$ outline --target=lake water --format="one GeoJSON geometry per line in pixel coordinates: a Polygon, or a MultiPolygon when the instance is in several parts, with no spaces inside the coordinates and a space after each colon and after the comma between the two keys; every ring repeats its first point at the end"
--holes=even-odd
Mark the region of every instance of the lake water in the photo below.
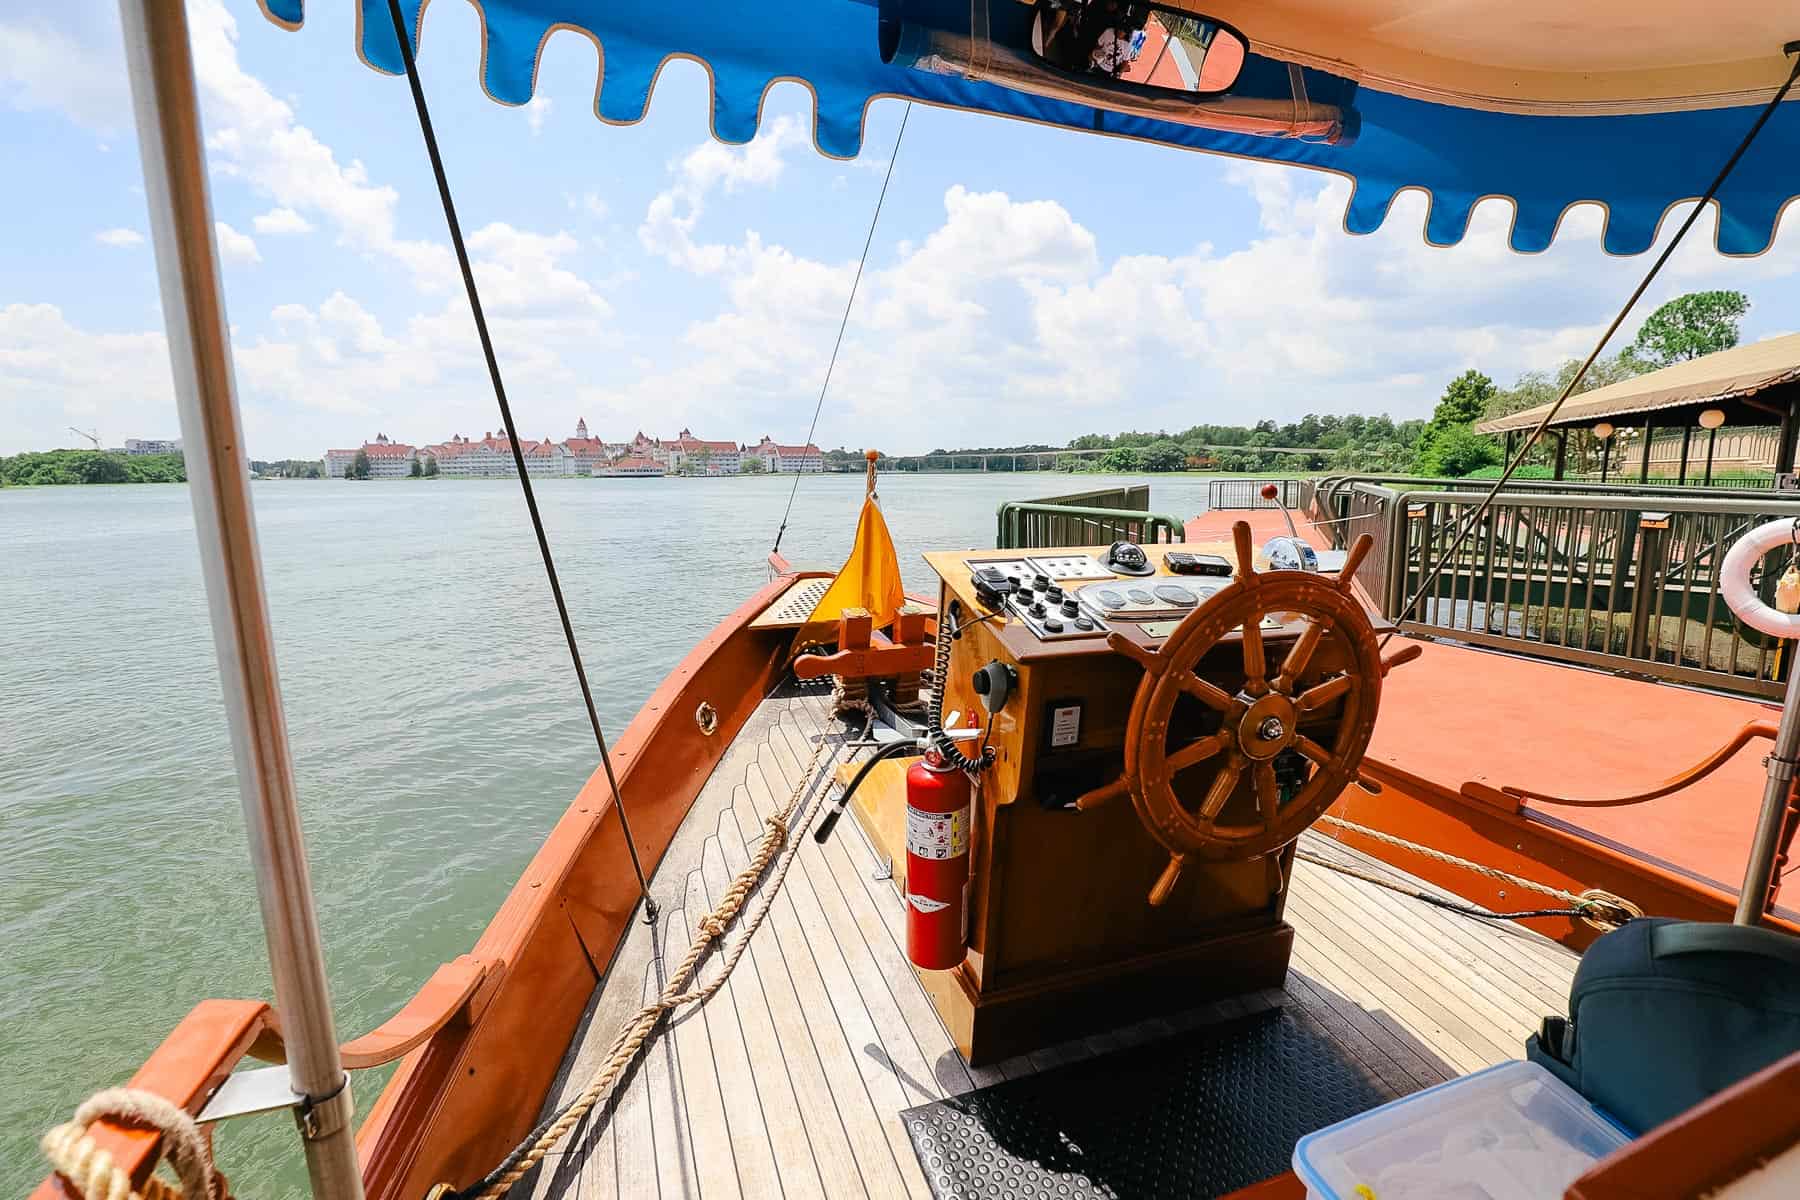
{"type": "MultiPolygon", "coordinates": [[[[0,490],[0,1009],[0,1194],[23,1195],[41,1173],[35,1139],[95,1089],[122,1082],[199,998],[269,996],[268,977],[185,486],[154,485],[0,490]]],[[[597,759],[516,481],[266,482],[254,491],[289,726],[340,1035],[363,1032],[401,1005],[437,966],[468,949],[597,759]]],[[[751,477],[713,480],[556,480],[539,485],[540,502],[606,730],[614,737],[693,643],[767,579],[765,561],[792,479],[751,477]]],[[[1131,482],[1152,482],[1152,509],[1185,518],[1205,508],[1205,480],[970,474],[883,477],[883,503],[911,588],[928,589],[924,548],[991,547],[999,502],[1131,482]]],[[[860,496],[861,476],[804,477],[782,550],[798,565],[834,567],[848,551],[860,496]]],[[[304,1194],[292,1122],[280,1115],[231,1122],[220,1138],[221,1164],[246,1196],[304,1194]]],[[[365,1113],[386,1077],[357,1076],[358,1109],[365,1113]]]]}

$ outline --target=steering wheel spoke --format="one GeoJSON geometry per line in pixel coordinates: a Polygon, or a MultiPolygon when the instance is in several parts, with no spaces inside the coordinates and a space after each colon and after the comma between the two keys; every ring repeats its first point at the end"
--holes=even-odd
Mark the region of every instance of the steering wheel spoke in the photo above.
{"type": "Polygon", "coordinates": [[[1241,764],[1233,763],[1222,768],[1215,777],[1199,809],[1198,816],[1202,825],[1209,828],[1213,825],[1233,793],[1241,777],[1243,768],[1241,764]]]}
{"type": "Polygon", "coordinates": [[[1181,691],[1221,713],[1229,713],[1235,704],[1232,697],[1222,689],[1201,678],[1189,671],[1183,671],[1177,677],[1177,683],[1181,691]]]}
{"type": "Polygon", "coordinates": [[[1245,617],[1241,630],[1243,661],[1245,680],[1244,691],[1250,695],[1260,695],[1268,691],[1266,652],[1261,629],[1262,611],[1255,611],[1245,617]]]}
{"type": "Polygon", "coordinates": [[[1172,775],[1213,757],[1226,747],[1227,741],[1223,732],[1199,738],[1178,750],[1167,755],[1166,762],[1167,771],[1172,775]]]}
{"type": "Polygon", "coordinates": [[[1355,680],[1346,675],[1340,675],[1305,691],[1295,698],[1296,707],[1303,715],[1323,708],[1349,692],[1355,680]]]}
{"type": "Polygon", "coordinates": [[[1301,634],[1282,662],[1278,676],[1273,685],[1275,691],[1291,695],[1298,679],[1304,672],[1327,630],[1325,623],[1318,618],[1309,618],[1301,634]]]}
{"type": "Polygon", "coordinates": [[[1332,752],[1309,737],[1302,735],[1297,735],[1294,742],[1294,748],[1311,761],[1321,767],[1330,767],[1337,761],[1332,752]]]}
{"type": "Polygon", "coordinates": [[[1280,791],[1278,782],[1271,762],[1259,762],[1254,768],[1253,777],[1260,813],[1266,826],[1272,827],[1278,819],[1280,806],[1280,791]]]}

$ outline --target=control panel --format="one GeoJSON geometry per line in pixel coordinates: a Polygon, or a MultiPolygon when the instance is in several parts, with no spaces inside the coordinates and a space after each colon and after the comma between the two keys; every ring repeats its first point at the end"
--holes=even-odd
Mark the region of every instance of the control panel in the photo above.
{"type": "Polygon", "coordinates": [[[1102,637],[1109,631],[1104,617],[1084,608],[1074,592],[1046,580],[1041,588],[1034,586],[1023,586],[1006,597],[1006,612],[1024,623],[1039,640],[1058,640],[1071,638],[1102,637]]]}
{"type": "Polygon", "coordinates": [[[1229,583],[1229,579],[1179,579],[1153,576],[1140,579],[1122,579],[1083,585],[1076,594],[1081,607],[1095,617],[1140,620],[1182,617],[1229,583]]]}

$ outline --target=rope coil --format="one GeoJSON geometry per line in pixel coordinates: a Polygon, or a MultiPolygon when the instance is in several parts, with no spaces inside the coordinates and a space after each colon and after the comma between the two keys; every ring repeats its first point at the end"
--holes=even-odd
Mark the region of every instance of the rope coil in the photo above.
{"type": "Polygon", "coordinates": [[[39,1146],[54,1170],[65,1177],[85,1200],[229,1200],[225,1178],[214,1167],[208,1140],[190,1114],[161,1095],[141,1089],[113,1088],[96,1093],[78,1107],[71,1120],[46,1132],[39,1146]],[[181,1180],[176,1185],[152,1174],[141,1190],[135,1188],[130,1174],[88,1135],[91,1124],[104,1118],[152,1129],[161,1135],[160,1150],[181,1180]]]}

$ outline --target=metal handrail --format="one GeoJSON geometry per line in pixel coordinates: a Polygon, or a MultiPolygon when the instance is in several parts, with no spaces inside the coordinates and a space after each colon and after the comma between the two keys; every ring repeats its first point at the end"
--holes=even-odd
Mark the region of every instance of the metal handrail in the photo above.
{"type": "Polygon", "coordinates": [[[1452,487],[1402,488],[1342,478],[1320,483],[1314,493],[1338,496],[1347,516],[1326,528],[1341,545],[1366,531],[1376,542],[1357,578],[1387,616],[1410,631],[1757,696],[1779,696],[1789,663],[1774,643],[1737,621],[1716,593],[1722,553],[1750,527],[1773,517],[1800,517],[1800,499],[1781,499],[1767,491],[1744,496],[1644,491],[1575,494],[1502,492],[1449,564],[1440,559],[1482,496],[1452,487]],[[1412,612],[1401,613],[1409,597],[1422,585],[1426,592],[1412,612]]]}
{"type": "Polygon", "coordinates": [[[1185,523],[1178,518],[1148,511],[1065,505],[1035,501],[1009,501],[998,506],[996,549],[1024,549],[1063,546],[1098,545],[1122,540],[1140,543],[1179,542],[1184,535],[1185,523]]]}
{"type": "Polygon", "coordinates": [[[1250,477],[1214,479],[1208,481],[1208,510],[1246,510],[1286,508],[1292,510],[1301,508],[1303,500],[1303,481],[1291,478],[1267,479],[1250,477]],[[1265,498],[1262,493],[1264,486],[1273,485],[1279,489],[1278,498],[1265,498]]]}

